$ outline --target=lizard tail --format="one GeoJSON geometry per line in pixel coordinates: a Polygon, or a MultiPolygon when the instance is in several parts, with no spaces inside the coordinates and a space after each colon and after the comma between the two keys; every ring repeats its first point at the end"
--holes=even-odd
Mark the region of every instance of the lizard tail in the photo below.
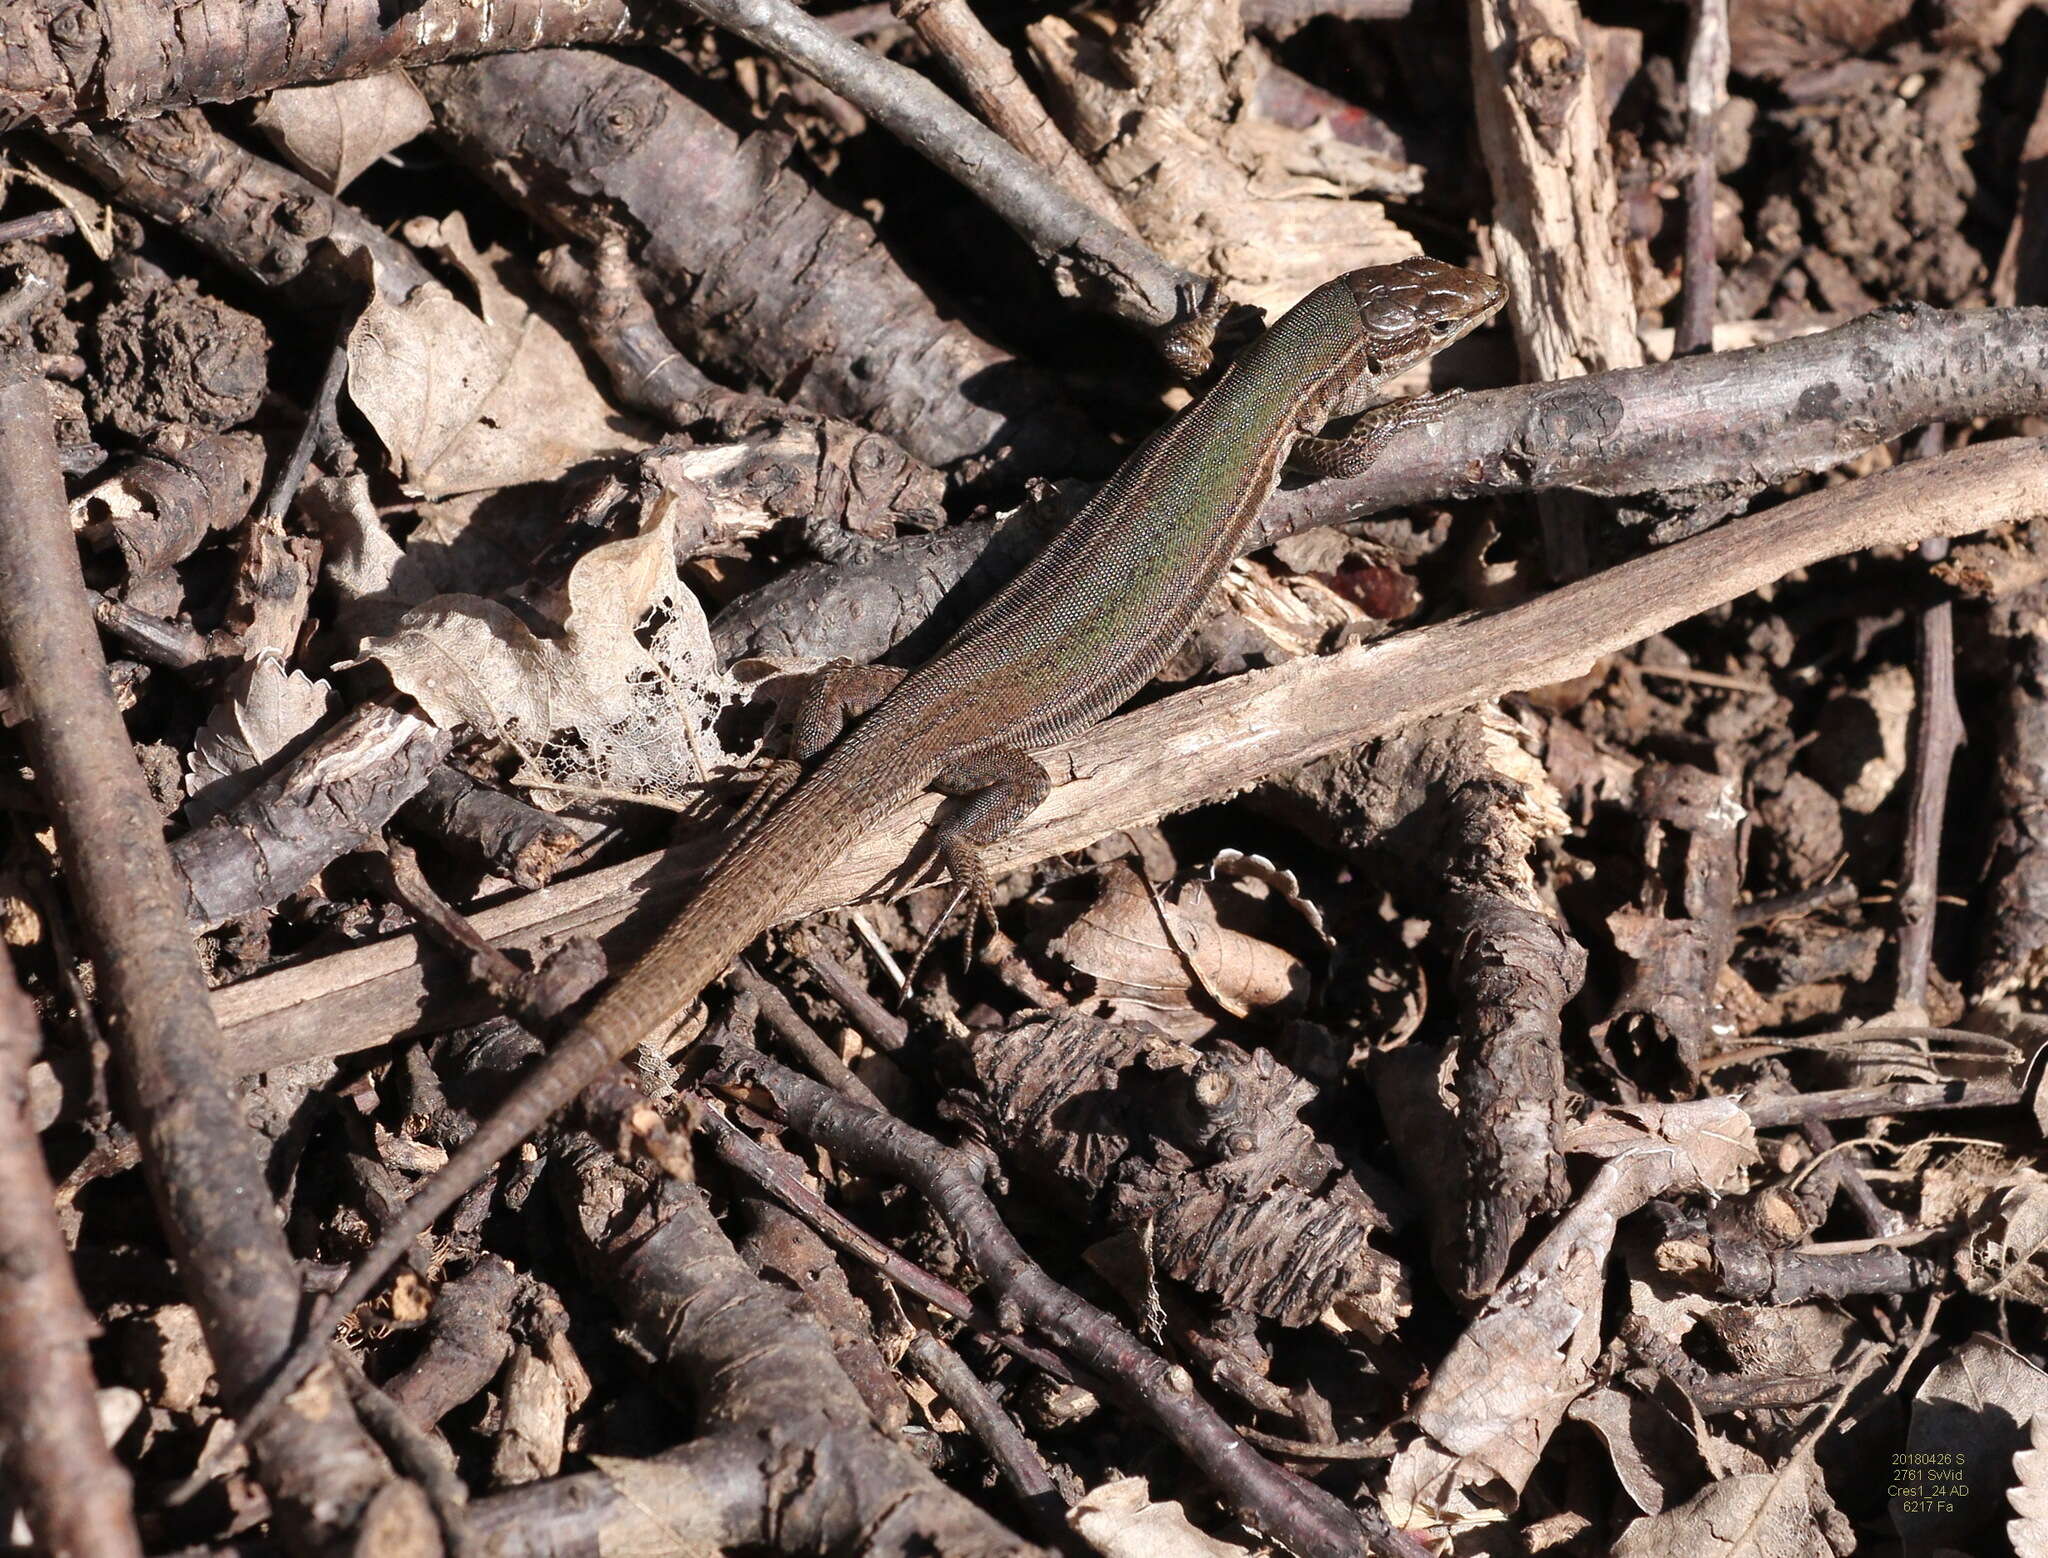
{"type": "Polygon", "coordinates": [[[576,1028],[524,1077],[506,1099],[400,1209],[322,1307],[321,1313],[240,1419],[238,1440],[253,1432],[321,1358],[335,1322],[369,1296],[434,1222],[510,1153],[639,1043],[668,1029],[753,940],[777,923],[788,906],[859,834],[870,808],[841,793],[835,775],[819,773],[797,786],[761,827],[724,857],[653,946],[610,986],[576,1028]]]}

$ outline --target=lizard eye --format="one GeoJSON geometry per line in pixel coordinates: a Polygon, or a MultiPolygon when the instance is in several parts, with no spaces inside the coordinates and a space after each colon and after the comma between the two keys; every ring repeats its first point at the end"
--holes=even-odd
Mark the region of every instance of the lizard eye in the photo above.
{"type": "Polygon", "coordinates": [[[1449,334],[1453,327],[1453,321],[1445,317],[1440,317],[1430,321],[1429,330],[1432,335],[1441,337],[1449,334]]]}

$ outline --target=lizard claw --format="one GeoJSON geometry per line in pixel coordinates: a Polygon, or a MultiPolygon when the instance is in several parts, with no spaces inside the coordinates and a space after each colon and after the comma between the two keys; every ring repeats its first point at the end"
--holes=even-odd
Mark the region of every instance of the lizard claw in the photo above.
{"type": "Polygon", "coordinates": [[[954,879],[954,891],[946,906],[920,944],[904,974],[898,999],[907,999],[917,975],[931,951],[957,913],[963,911],[963,960],[971,969],[975,958],[977,930],[986,925],[991,945],[1002,933],[996,917],[991,886],[977,850],[964,840],[950,839],[942,841],[938,847],[954,879]]]}
{"type": "Polygon", "coordinates": [[[732,823],[732,843],[738,843],[759,827],[778,801],[794,787],[803,774],[803,765],[794,759],[779,758],[767,765],[754,781],[754,787],[743,802],[732,823]]]}

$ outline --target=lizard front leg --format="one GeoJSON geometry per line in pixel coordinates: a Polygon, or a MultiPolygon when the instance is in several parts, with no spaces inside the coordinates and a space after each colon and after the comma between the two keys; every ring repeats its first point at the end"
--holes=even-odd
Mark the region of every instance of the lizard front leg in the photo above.
{"type": "Polygon", "coordinates": [[[1369,469],[1397,430],[1431,421],[1442,407],[1461,397],[1464,391],[1453,389],[1390,401],[1363,414],[1348,437],[1332,438],[1304,434],[1296,439],[1289,454],[1289,464],[1321,478],[1354,477],[1369,469]]]}
{"type": "Polygon", "coordinates": [[[751,833],[803,774],[805,766],[839,738],[848,724],[869,712],[901,682],[907,673],[895,667],[838,661],[821,668],[806,689],[793,723],[787,755],[767,765],[734,820],[732,842],[737,843],[751,833]]]}
{"type": "Polygon", "coordinates": [[[990,882],[980,850],[1004,836],[1043,802],[1051,787],[1050,777],[1036,761],[1020,749],[1004,747],[985,750],[955,761],[934,778],[929,787],[945,795],[965,797],[964,804],[932,826],[931,846],[950,873],[954,887],[953,897],[918,949],[903,979],[906,992],[936,940],[956,912],[965,907],[965,952],[971,965],[977,928],[985,924],[992,935],[997,931],[990,882]]]}

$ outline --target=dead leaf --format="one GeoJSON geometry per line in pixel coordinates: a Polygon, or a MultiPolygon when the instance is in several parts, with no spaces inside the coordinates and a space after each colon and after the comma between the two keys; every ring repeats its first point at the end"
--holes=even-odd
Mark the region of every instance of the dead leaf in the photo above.
{"type": "Polygon", "coordinates": [[[1711,1482],[1683,1506],[1633,1522],[1611,1549],[1611,1558],[1808,1558],[1831,1551],[1817,1525],[1810,1496],[1811,1465],[1801,1455],[1775,1473],[1755,1473],[1711,1482]]]}
{"type": "Polygon", "coordinates": [[[1802,764],[1851,811],[1867,814],[1878,809],[1905,771],[1915,697],[1914,673],[1905,666],[1885,666],[1875,673],[1864,688],[1839,692],[1823,707],[1819,737],[1802,751],[1802,764]]]}
{"type": "Polygon", "coordinates": [[[388,152],[428,131],[433,116],[425,98],[401,70],[321,85],[278,89],[251,116],[289,162],[327,192],[337,193],[388,152]]]}
{"type": "Polygon", "coordinates": [[[1730,34],[1734,68],[1743,74],[1777,80],[1796,73],[1818,69],[1875,49],[1890,30],[1899,27],[1913,7],[1907,0],[1755,0],[1748,4],[1731,7],[1730,34]]]}
{"type": "Polygon", "coordinates": [[[2005,1528],[2016,1558],[2048,1558],[2048,1413],[2037,1413],[2030,1426],[2029,1447],[2016,1453],[2013,1459],[2013,1479],[2007,1498],[2016,1516],[2005,1528]]]}
{"type": "Polygon", "coordinates": [[[1565,1152],[1602,1157],[1637,1151],[1654,1142],[1670,1145],[1685,1157],[1688,1177],[1700,1188],[1719,1193],[1739,1191],[1746,1183],[1745,1169],[1759,1161],[1752,1122],[1733,1099],[1711,1098],[1671,1105],[1651,1101],[1596,1111],[1570,1130],[1564,1142],[1565,1152]]]}
{"type": "Polygon", "coordinates": [[[405,549],[385,530],[370,492],[368,478],[359,471],[346,476],[316,478],[304,484],[297,505],[319,534],[323,545],[322,580],[338,600],[336,629],[347,639],[394,629],[406,609],[430,598],[438,592],[418,554],[428,548],[405,549]]]}
{"type": "Polygon", "coordinates": [[[262,780],[265,765],[295,749],[336,710],[339,698],[330,684],[284,668],[275,656],[263,655],[236,670],[196,737],[187,765],[187,821],[195,826],[233,806],[262,780]]]}
{"type": "Polygon", "coordinates": [[[214,1365],[193,1306],[173,1303],[153,1311],[134,1322],[123,1336],[130,1363],[137,1375],[152,1382],[155,1404],[172,1413],[194,1412],[214,1382],[214,1365]]]}
{"type": "Polygon", "coordinates": [[[1193,1527],[1179,1502],[1152,1502],[1146,1480],[1132,1477],[1113,1480],[1088,1491],[1068,1512],[1069,1525],[1104,1558],[1246,1558],[1252,1550],[1214,1537],[1193,1527]]]}
{"type": "Polygon", "coordinates": [[[1113,1014],[1157,1023],[1180,1035],[1199,1035],[1214,1025],[1208,1013],[1197,1009],[1192,990],[1198,987],[1215,1005],[1235,1016],[1301,1002],[1308,991],[1306,965],[1279,946],[1219,923],[1216,891],[1228,891],[1196,880],[1155,895],[1129,864],[1119,863],[1102,871],[1095,901],[1045,946],[1048,954],[1092,980],[1095,992],[1113,1014]]]}
{"type": "Polygon", "coordinates": [[[653,502],[640,533],[594,547],[570,569],[559,634],[542,639],[508,606],[474,595],[439,595],[406,612],[396,632],[364,641],[362,659],[382,662],[394,683],[444,729],[463,725],[512,745],[525,760],[517,782],[544,788],[680,803],[709,777],[701,753],[712,749],[711,720],[736,689],[719,668],[702,607],[676,575],[673,550],[674,499],[653,502]]]}
{"type": "Polygon", "coordinates": [[[1335,946],[1319,906],[1306,895],[1296,875],[1261,855],[1248,855],[1231,847],[1218,851],[1202,874],[1206,880],[1252,882],[1276,895],[1298,913],[1322,945],[1327,948],[1335,946]]]}
{"type": "Polygon", "coordinates": [[[1698,1480],[1698,1458],[1690,1453],[1691,1435],[1659,1402],[1611,1388],[1594,1391],[1574,1402],[1567,1415],[1591,1427],[1607,1448],[1622,1491],[1646,1514],[1657,1514],[1669,1507],[1673,1488],[1698,1480]]]}
{"type": "Polygon", "coordinates": [[[2030,1424],[2048,1409],[2048,1375],[2011,1348],[1981,1333],[1966,1340],[1926,1377],[1914,1399],[1904,1455],[1895,1455],[1889,1471],[1892,1520],[1904,1543],[1906,1558],[1923,1558],[1942,1546],[1980,1553],[1994,1544],[2016,1472],[2016,1454],[2028,1448],[2030,1424]]]}
{"type": "Polygon", "coordinates": [[[504,281],[511,264],[501,250],[479,255],[470,243],[460,216],[438,223],[410,222],[408,237],[434,240],[458,261],[479,290],[481,315],[436,282],[423,285],[399,300],[380,269],[376,273],[371,301],[349,335],[348,393],[378,434],[400,479],[417,495],[435,497],[552,478],[585,459],[647,447],[635,424],[614,411],[591,381],[571,340],[543,313],[529,307],[504,281]]]}
{"type": "Polygon", "coordinates": [[[1586,1389],[1601,1348],[1606,1272],[1618,1223],[1656,1194],[1704,1188],[1703,1175],[1722,1176],[1740,1151],[1747,1118],[1725,1098],[1637,1111],[1604,1110],[1574,1132],[1572,1147],[1608,1157],[1606,1164],[1515,1274],[1499,1288],[1446,1356],[1410,1416],[1422,1434],[1395,1456],[1386,1477],[1388,1513],[1401,1527],[1458,1529],[1495,1520],[1513,1506],[1572,1402],[1586,1389]]]}

